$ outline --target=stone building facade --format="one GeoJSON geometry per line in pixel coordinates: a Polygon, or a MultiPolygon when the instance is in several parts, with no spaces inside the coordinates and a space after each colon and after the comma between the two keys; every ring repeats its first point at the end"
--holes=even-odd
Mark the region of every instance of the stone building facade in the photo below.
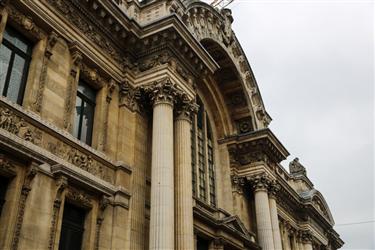
{"type": "Polygon", "coordinates": [[[289,173],[279,164],[290,154],[268,127],[271,120],[264,107],[258,87],[246,57],[231,28],[233,19],[229,9],[218,10],[200,1],[184,0],[152,0],[140,2],[132,0],[0,0],[0,195],[0,249],[22,250],[57,249],[195,249],[336,250],[344,244],[333,228],[334,222],[324,198],[307,177],[305,167],[296,159],[290,163],[289,173]]]}

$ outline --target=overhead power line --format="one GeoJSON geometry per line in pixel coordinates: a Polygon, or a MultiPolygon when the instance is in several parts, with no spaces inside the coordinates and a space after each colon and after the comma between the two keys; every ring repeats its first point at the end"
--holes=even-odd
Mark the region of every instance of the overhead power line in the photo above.
{"type": "Polygon", "coordinates": [[[334,226],[348,226],[353,225],[366,224],[375,223],[375,220],[368,220],[370,221],[365,221],[357,222],[347,223],[337,224],[334,226]]]}
{"type": "Polygon", "coordinates": [[[225,8],[230,4],[235,1],[233,0],[213,0],[215,1],[211,2],[211,6],[215,7],[220,8],[220,9],[225,8]]]}

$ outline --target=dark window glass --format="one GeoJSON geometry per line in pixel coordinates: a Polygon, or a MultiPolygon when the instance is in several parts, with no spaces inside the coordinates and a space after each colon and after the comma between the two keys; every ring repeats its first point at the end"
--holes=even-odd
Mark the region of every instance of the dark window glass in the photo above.
{"type": "Polygon", "coordinates": [[[85,212],[83,209],[70,204],[66,203],[64,207],[62,226],[61,230],[61,234],[59,244],[59,250],[80,250],[81,248],[84,230],[85,212]]]}
{"type": "Polygon", "coordinates": [[[96,91],[91,88],[85,83],[81,80],[78,87],[77,95],[75,113],[74,120],[73,135],[82,141],[91,146],[94,119],[95,107],[96,91]]]}
{"type": "Polygon", "coordinates": [[[209,241],[201,238],[199,237],[197,237],[197,248],[195,249],[200,250],[208,250],[209,248],[209,241]]]}
{"type": "Polygon", "coordinates": [[[214,164],[214,154],[212,132],[207,113],[201,99],[197,98],[197,103],[199,106],[198,112],[193,120],[191,133],[192,153],[192,173],[193,195],[208,203],[212,206],[216,206],[216,196],[214,164]]]}
{"type": "Polygon", "coordinates": [[[5,202],[6,194],[7,189],[9,180],[7,178],[0,176],[0,216],[1,214],[1,213],[3,206],[5,202]]]}
{"type": "Polygon", "coordinates": [[[192,170],[192,182],[193,188],[192,193],[193,191],[193,196],[195,197],[197,196],[196,183],[197,178],[196,167],[196,142],[195,135],[196,137],[195,128],[195,120],[194,118],[192,122],[191,133],[191,152],[192,170]]]}
{"type": "Polygon", "coordinates": [[[20,34],[11,28],[7,27],[4,32],[3,40],[0,46],[0,90],[2,95],[7,97],[10,100],[19,104],[23,103],[22,102],[29,65],[31,58],[31,44],[20,34]]]}

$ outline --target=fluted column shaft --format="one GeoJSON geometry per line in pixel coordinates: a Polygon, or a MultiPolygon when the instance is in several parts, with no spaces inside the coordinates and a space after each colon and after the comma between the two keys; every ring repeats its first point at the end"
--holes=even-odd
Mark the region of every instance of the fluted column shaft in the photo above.
{"type": "Polygon", "coordinates": [[[285,250],[291,250],[292,242],[290,240],[289,233],[288,235],[288,230],[285,229],[283,236],[284,239],[283,239],[285,247],[285,250]]]}
{"type": "Polygon", "coordinates": [[[174,173],[173,128],[173,103],[169,101],[155,101],[153,109],[152,159],[151,182],[150,237],[150,250],[165,250],[174,249],[174,173]]]}
{"type": "Polygon", "coordinates": [[[313,250],[312,243],[310,242],[304,242],[303,245],[303,250],[313,250]]]}
{"type": "Polygon", "coordinates": [[[272,225],[271,221],[270,212],[269,202],[267,190],[266,188],[256,188],[255,191],[255,201],[256,217],[257,225],[258,239],[259,243],[263,250],[274,250],[273,234],[272,229],[272,225]]]}
{"type": "Polygon", "coordinates": [[[192,183],[191,160],[191,122],[189,113],[182,112],[176,117],[175,124],[175,198],[176,236],[175,240],[176,245],[176,249],[182,250],[189,249],[194,249],[193,215],[192,183]]]}
{"type": "Polygon", "coordinates": [[[270,195],[269,198],[270,213],[272,226],[273,237],[275,250],[282,250],[281,234],[280,233],[278,217],[277,209],[276,198],[274,195],[270,195]]]}

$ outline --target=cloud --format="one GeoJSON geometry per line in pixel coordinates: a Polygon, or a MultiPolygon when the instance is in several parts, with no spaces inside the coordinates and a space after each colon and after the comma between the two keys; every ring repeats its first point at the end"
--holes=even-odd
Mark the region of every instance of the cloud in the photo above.
{"type": "Polygon", "coordinates": [[[231,6],[235,18],[234,29],[250,61],[267,109],[273,118],[271,128],[292,154],[292,157],[298,156],[307,169],[309,177],[326,198],[331,209],[337,225],[336,229],[346,243],[343,249],[375,249],[373,223],[357,225],[339,225],[353,222],[374,220],[374,108],[374,10],[372,1],[243,1],[239,0],[231,6]]]}

